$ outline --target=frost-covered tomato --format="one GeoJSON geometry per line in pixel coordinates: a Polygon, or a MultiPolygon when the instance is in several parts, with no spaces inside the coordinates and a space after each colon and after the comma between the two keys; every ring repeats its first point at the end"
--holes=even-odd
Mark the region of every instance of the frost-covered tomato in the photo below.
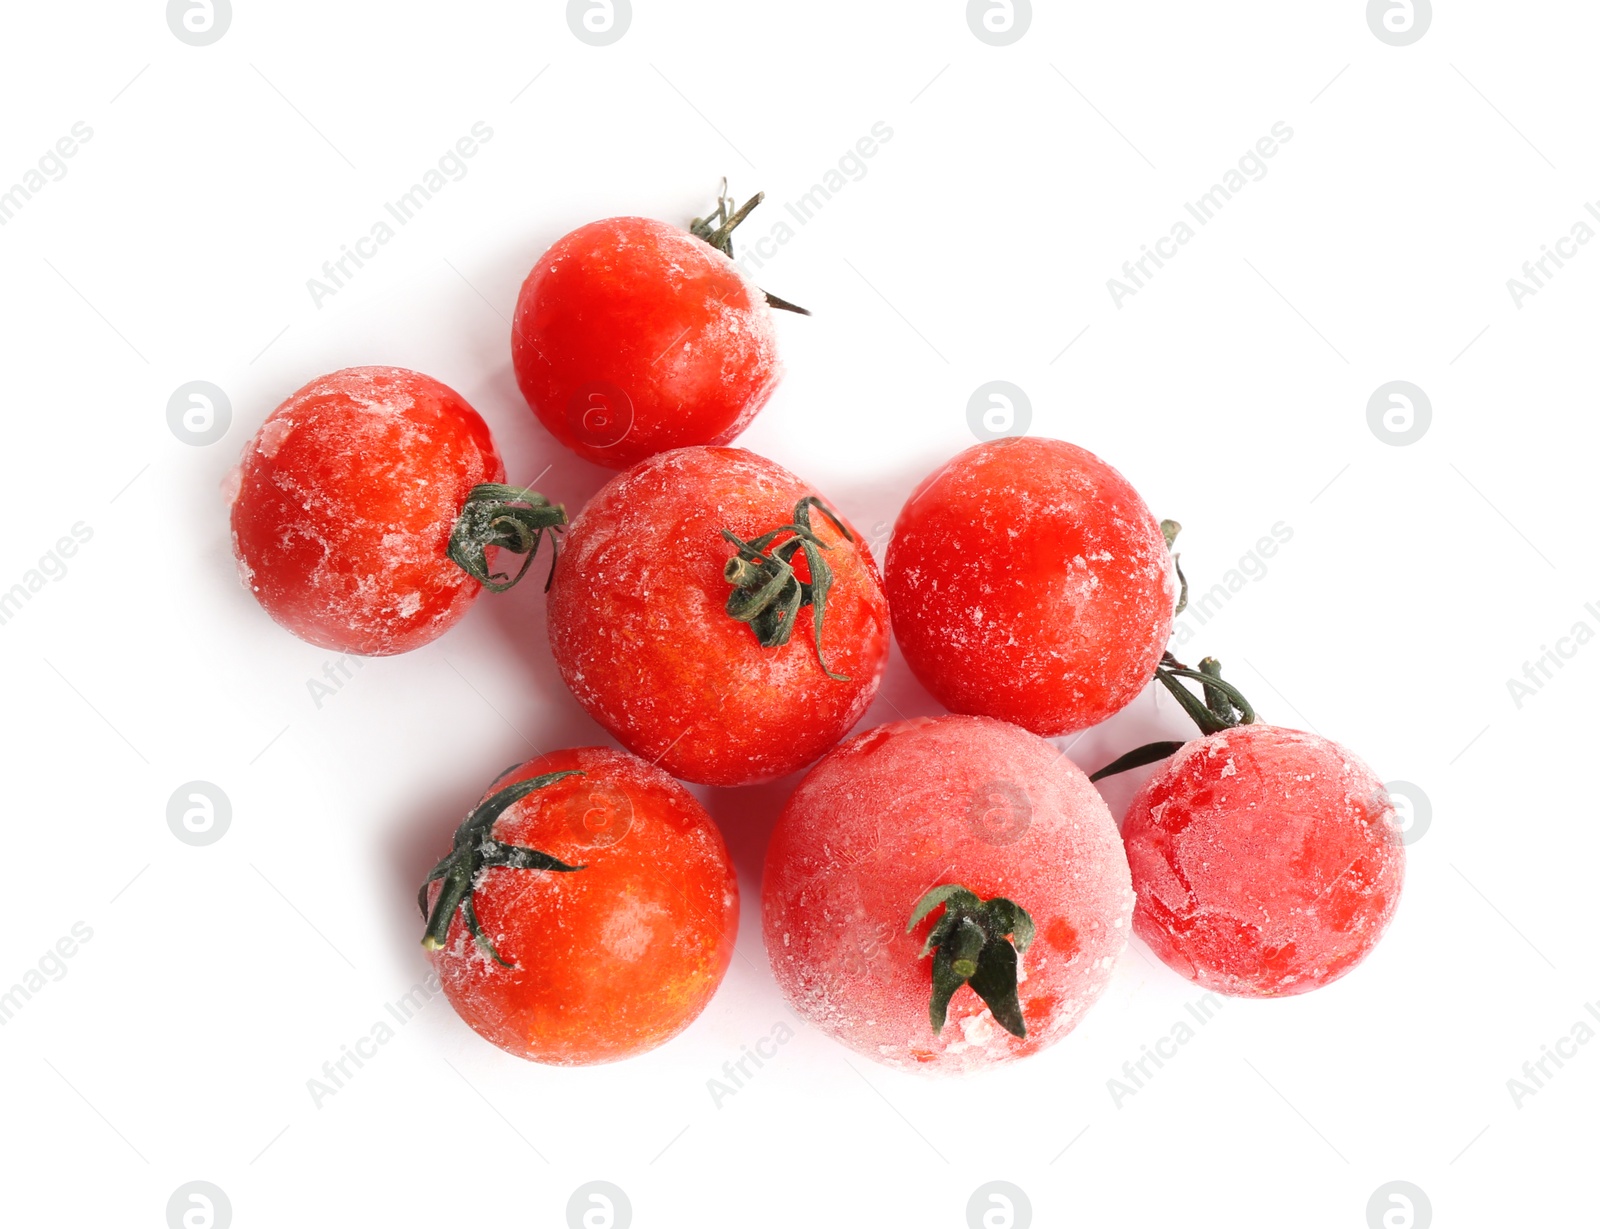
{"type": "Polygon", "coordinates": [[[561,675],[585,709],[628,748],[685,780],[725,787],[783,776],[809,763],[838,741],[863,714],[875,694],[888,655],[888,609],[875,563],[858,535],[805,483],[772,462],[742,449],[687,448],[653,456],[606,484],[574,521],[555,571],[549,602],[549,639],[561,675]]]}
{"type": "Polygon", "coordinates": [[[452,851],[431,872],[418,897],[428,922],[424,940],[449,1000],[461,1018],[483,1037],[518,1057],[559,1065],[593,1064],[629,1057],[660,1045],[687,1027],[708,1004],[732,958],[738,919],[737,881],[720,833],[700,804],[666,773],[622,751],[588,747],[543,755],[503,775],[455,833],[452,851]]]}
{"type": "Polygon", "coordinates": [[[1267,997],[1304,993],[1335,980],[1359,963],[1378,942],[1396,909],[1404,875],[1404,852],[1396,815],[1385,788],[1366,765],[1340,746],[1314,734],[1251,723],[1187,743],[1135,796],[1122,827],[1137,896],[1134,930],[1168,966],[1206,988],[1233,995],[1267,997]]]}
{"type": "Polygon", "coordinates": [[[952,711],[999,717],[1047,737],[1078,731],[1106,719],[1132,701],[1149,681],[1170,636],[1177,591],[1164,533],[1138,494],[1118,472],[1089,452],[1062,441],[1025,437],[999,440],[965,450],[921,485],[900,513],[886,557],[885,576],[898,642],[915,675],[952,711]]]}
{"type": "Polygon", "coordinates": [[[230,480],[233,547],[241,578],[273,620],[320,647],[364,655],[396,654],[427,644],[461,619],[482,586],[504,588],[515,582],[490,571],[490,551],[525,551],[524,572],[544,533],[566,523],[564,512],[530,491],[503,486],[504,469],[484,421],[455,391],[424,375],[397,367],[343,369],[312,381],[275,409],[250,443],[230,480]]]}
{"type": "Polygon", "coordinates": [[[1050,744],[1018,727],[984,717],[948,716],[890,723],[843,743],[811,770],[783,810],[768,849],[763,890],[763,936],[777,983],[798,1014],[861,1054],[889,1065],[945,1072],[967,1071],[1031,1054],[1065,1037],[1103,992],[1128,938],[1133,899],[1128,868],[1109,810],[1083,773],[1050,744]]]}
{"type": "Polygon", "coordinates": [[[726,245],[733,219],[714,232],[698,219],[695,233],[650,218],[620,217],[590,223],[561,238],[538,260],[522,287],[512,328],[513,363],[521,391],[544,426],[566,446],[589,461],[621,470],[652,454],[679,446],[731,443],[769,399],[781,376],[772,312],[762,291],[715,244],[726,245]]]}

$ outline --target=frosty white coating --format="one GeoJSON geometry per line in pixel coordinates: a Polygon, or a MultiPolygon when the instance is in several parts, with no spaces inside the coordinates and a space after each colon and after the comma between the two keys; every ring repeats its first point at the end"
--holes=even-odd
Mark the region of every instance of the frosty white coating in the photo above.
{"type": "Polygon", "coordinates": [[[1334,742],[1310,733],[1253,723],[1189,742],[1139,790],[1124,821],[1124,835],[1138,900],[1134,921],[1138,935],[1173,969],[1206,988],[1234,995],[1269,997],[1303,993],[1342,977],[1372,950],[1394,915],[1404,876],[1405,854],[1395,810],[1381,782],[1362,761],[1334,742]]]}
{"type": "Polygon", "coordinates": [[[609,482],[575,519],[565,541],[550,595],[549,641],[563,678],[583,707],[630,749],[686,780],[723,785],[746,784],[787,774],[814,760],[859,720],[872,700],[887,659],[888,611],[874,564],[858,538],[848,541],[824,516],[812,518],[834,573],[822,638],[826,662],[845,682],[824,673],[812,636],[809,607],[787,645],[763,648],[749,626],[730,618],[724,568],[736,549],[721,536],[725,528],[748,540],[791,521],[797,500],[818,492],[770,461],[742,449],[688,448],[654,455],[609,482]]]}
{"type": "Polygon", "coordinates": [[[483,420],[455,391],[419,373],[389,366],[345,369],[313,380],[279,405],[245,448],[238,468],[224,483],[231,504],[233,545],[241,580],[273,618],[301,637],[324,647],[370,655],[396,654],[429,642],[461,618],[479,591],[478,583],[445,556],[446,542],[470,491],[480,483],[504,481],[504,470],[483,420]]]}
{"type": "Polygon", "coordinates": [[[1162,529],[1135,489],[1115,469],[1084,449],[1052,438],[1003,438],[965,450],[922,484],[899,513],[884,570],[898,641],[914,673],[950,710],[1010,720],[1046,737],[1082,730],[1117,713],[1148,684],[1170,635],[1178,588],[1162,529]]]}
{"type": "Polygon", "coordinates": [[[769,846],[763,892],[763,933],[776,981],[798,1014],[856,1051],[891,1066],[944,1073],[971,1071],[1038,1051],[1066,1036],[1103,992],[1128,938],[1133,895],[1122,845],[1107,807],[1081,770],[1043,739],[1003,722],[983,717],[949,716],[890,723],[844,743],[815,766],[786,805],[769,846]],[[928,1019],[932,972],[920,949],[937,912],[906,933],[913,908],[930,887],[960,883],[984,899],[1005,896],[1030,913],[1038,933],[1020,959],[1019,990],[1027,1038],[1005,1032],[969,986],[956,991],[944,1029],[936,1036],[928,1019]],[[1007,810],[999,823],[986,812],[998,804],[1007,810]]]}

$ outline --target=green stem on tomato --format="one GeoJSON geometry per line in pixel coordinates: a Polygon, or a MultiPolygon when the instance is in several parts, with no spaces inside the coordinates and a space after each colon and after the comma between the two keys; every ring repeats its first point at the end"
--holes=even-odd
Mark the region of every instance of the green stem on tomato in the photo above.
{"type": "Polygon", "coordinates": [[[418,905],[427,922],[422,945],[433,952],[443,947],[457,908],[477,946],[502,967],[513,967],[498,952],[480,924],[472,901],[481,872],[492,867],[569,873],[584,870],[585,866],[571,866],[537,849],[500,843],[491,836],[493,825],[506,810],[530,794],[564,778],[583,774],[577,769],[535,776],[497,791],[472,810],[457,829],[450,853],[433,867],[418,891],[418,905]],[[430,913],[427,904],[428,886],[438,880],[443,885],[430,913]]]}
{"type": "MultiPolygon", "coordinates": [[[[1220,662],[1207,656],[1195,670],[1179,662],[1169,650],[1157,666],[1155,677],[1172,695],[1205,736],[1256,722],[1258,718],[1253,706],[1236,687],[1222,678],[1220,662]],[[1201,683],[1204,699],[1196,696],[1181,683],[1185,679],[1201,683]]],[[[1091,775],[1090,780],[1096,781],[1161,760],[1173,754],[1185,744],[1181,742],[1163,741],[1150,743],[1130,751],[1091,775]]]]}
{"type": "Polygon", "coordinates": [[[453,527],[446,551],[449,558],[487,589],[498,592],[510,589],[526,575],[547,531],[552,543],[551,571],[545,586],[547,590],[555,570],[558,532],[568,524],[564,507],[551,504],[545,497],[528,489],[493,483],[473,487],[453,527]],[[486,552],[491,546],[524,556],[521,567],[514,576],[490,571],[486,552]]]}
{"type": "Polygon", "coordinates": [[[946,884],[933,888],[917,902],[906,929],[908,933],[942,904],[944,913],[927,935],[920,955],[933,955],[930,1025],[936,1035],[943,1030],[952,996],[963,984],[972,987],[1000,1025],[1019,1039],[1027,1036],[1018,995],[1018,955],[1027,949],[1035,934],[1035,922],[1023,907],[1001,896],[985,901],[960,884],[946,884]]]}
{"type": "Polygon", "coordinates": [[[1180,595],[1173,615],[1182,614],[1188,605],[1188,583],[1181,566],[1181,554],[1171,551],[1182,528],[1181,524],[1175,520],[1165,519],[1159,523],[1180,584],[1180,595]]]}
{"type": "MultiPolygon", "coordinates": [[[[727,178],[723,177],[719,186],[716,212],[705,217],[692,219],[689,232],[706,242],[729,258],[733,259],[732,233],[764,199],[764,192],[759,192],[736,210],[732,209],[733,199],[728,196],[727,178]]],[[[806,316],[813,315],[809,310],[763,290],[762,294],[770,307],[806,316]]]]}
{"type": "Polygon", "coordinates": [[[816,536],[810,518],[813,507],[822,513],[849,542],[855,539],[839,517],[817,496],[808,496],[797,503],[792,522],[746,542],[725,528],[722,536],[736,547],[737,554],[725,565],[724,578],[733,588],[724,607],[731,618],[749,625],[763,648],[779,647],[788,643],[802,607],[809,606],[813,609],[813,634],[818,660],[827,676],[837,681],[848,681],[848,676],[832,672],[823,656],[822,641],[827,599],[835,577],[822,552],[833,549],[816,536]],[[803,551],[810,579],[801,582],[792,565],[793,556],[803,551]],[[772,543],[785,534],[793,535],[774,549],[772,543]]]}

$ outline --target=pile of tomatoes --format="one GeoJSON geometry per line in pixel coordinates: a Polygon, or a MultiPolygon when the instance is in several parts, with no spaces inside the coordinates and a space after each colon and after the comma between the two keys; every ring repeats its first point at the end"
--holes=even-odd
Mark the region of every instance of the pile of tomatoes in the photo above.
{"type": "Polygon", "coordinates": [[[1103,459],[1064,441],[1019,436],[978,445],[951,459],[908,495],[881,569],[844,508],[778,463],[730,445],[768,401],[781,377],[774,309],[799,310],[756,287],[732,260],[732,230],[760,198],[735,211],[727,199],[688,229],[631,216],[594,222],[562,238],[533,265],[516,306],[511,353],[519,387],[542,425],[576,455],[621,471],[574,517],[530,488],[511,485],[485,421],[450,387],[407,369],[356,367],[314,379],[271,414],[244,452],[232,495],[233,544],[242,580],[271,617],[312,644],[361,655],[405,653],[447,632],[480,594],[517,584],[548,544],[548,642],[560,675],[583,708],[620,746],[557,750],[501,775],[462,822],[418,893],[426,947],[455,1010],[478,1034],[515,1055],[559,1065],[612,1061],[654,1048],[690,1025],[714,995],[735,950],[738,881],[717,825],[681,782],[733,788],[809,769],[784,807],[766,852],[762,929],[775,981],[798,1015],[864,1055],[906,1068],[964,1071],[1024,1056],[1065,1037],[1104,991],[1132,931],[1181,976],[1228,995],[1295,995],[1340,978],[1372,950],[1396,909],[1405,864],[1395,810],[1378,778],[1348,751],[1315,735],[1266,725],[1209,658],[1193,670],[1166,651],[1185,587],[1171,551],[1175,524],[1157,521],[1138,492],[1103,459]],[[1118,827],[1091,779],[1049,741],[1107,720],[1154,682],[1168,689],[1200,728],[1194,741],[1134,748],[1099,774],[1160,762],[1118,827]],[[950,713],[851,733],[872,702],[889,659],[891,627],[909,669],[950,713]]]}

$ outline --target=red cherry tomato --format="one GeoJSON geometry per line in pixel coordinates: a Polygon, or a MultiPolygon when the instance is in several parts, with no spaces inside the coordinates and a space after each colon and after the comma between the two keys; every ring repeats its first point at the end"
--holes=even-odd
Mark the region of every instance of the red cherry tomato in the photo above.
{"type": "Polygon", "coordinates": [[[337,371],[306,384],[273,412],[243,453],[232,499],[233,544],[241,578],[271,617],[305,640],[325,648],[363,655],[396,654],[427,644],[461,619],[484,583],[505,587],[489,570],[486,552],[498,546],[535,551],[543,529],[563,524],[565,515],[535,494],[490,486],[504,482],[504,469],[484,421],[456,392],[425,375],[399,368],[367,367],[337,371]]]}
{"type": "Polygon", "coordinates": [[[875,563],[856,532],[826,506],[809,503],[816,490],[768,460],[739,449],[689,448],[653,456],[605,485],[575,520],[557,565],[549,601],[549,641],[562,676],[585,709],[627,747],[683,780],[732,786],[778,777],[806,765],[838,741],[864,713],[877,689],[887,656],[888,610],[875,563]]]}
{"type": "Polygon", "coordinates": [[[1084,774],[1047,742],[1013,725],[981,717],[946,716],[890,723],[843,743],[811,769],[783,810],[767,852],[763,896],[763,933],[776,981],[796,1012],[859,1053],[892,1066],[965,1072],[1034,1053],[1065,1037],[1105,989],[1128,938],[1133,899],[1127,866],[1110,812],[1084,774]],[[941,961],[959,979],[964,956],[974,967],[938,1011],[941,961]]]}
{"type": "Polygon", "coordinates": [[[1177,591],[1163,531],[1135,490],[1118,472],[1084,449],[1061,441],[1023,437],[999,440],[966,450],[924,482],[903,508],[888,550],[885,573],[897,639],[916,677],[952,711],[999,717],[1047,737],[1070,733],[1101,722],[1133,700],[1150,680],[1170,636],[1177,591]]]}
{"type": "Polygon", "coordinates": [[[1373,949],[1395,912],[1403,880],[1405,858],[1395,811],[1383,786],[1365,764],[1338,745],[1312,734],[1252,723],[1187,743],[1135,796],[1122,828],[1138,899],[1134,930],[1166,964],[1207,989],[1233,995],[1267,997],[1303,993],[1342,977],[1373,949]]]}
{"type": "Polygon", "coordinates": [[[685,1029],[709,1003],[732,958],[738,918],[738,884],[719,831],[697,800],[667,774],[628,754],[605,747],[561,751],[536,758],[500,778],[457,832],[452,852],[435,868],[419,899],[429,920],[425,939],[445,993],[460,1017],[484,1038],[514,1055],[543,1063],[574,1065],[619,1060],[656,1047],[685,1029]]]}
{"type": "Polygon", "coordinates": [[[619,470],[663,449],[732,442],[767,401],[781,378],[772,313],[763,294],[723,252],[677,226],[644,218],[624,217],[590,223],[563,237],[539,259],[520,291],[512,337],[513,364],[521,391],[542,423],[562,443],[587,460],[619,470]]]}

